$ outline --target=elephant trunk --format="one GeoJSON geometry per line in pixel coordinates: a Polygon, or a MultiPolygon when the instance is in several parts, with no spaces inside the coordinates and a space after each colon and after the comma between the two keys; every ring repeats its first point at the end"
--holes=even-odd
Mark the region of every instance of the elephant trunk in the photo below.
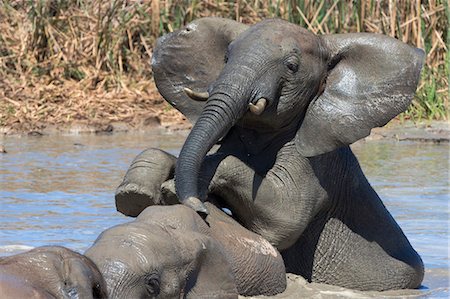
{"type": "MultiPolygon", "coordinates": [[[[237,91],[233,95],[220,91],[216,87],[212,94],[208,100],[201,114],[185,142],[181,150],[177,163],[175,171],[175,182],[177,195],[181,202],[193,208],[195,210],[207,214],[208,212],[202,203],[199,199],[198,188],[198,178],[202,162],[207,153],[212,147],[244,114],[248,109],[248,101],[243,99],[249,98],[237,91]]],[[[232,86],[227,88],[219,88],[222,90],[233,90],[232,86]]]]}

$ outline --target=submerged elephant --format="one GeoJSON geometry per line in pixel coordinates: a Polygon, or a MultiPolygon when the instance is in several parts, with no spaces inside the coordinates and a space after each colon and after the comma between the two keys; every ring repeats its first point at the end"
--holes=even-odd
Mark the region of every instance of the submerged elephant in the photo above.
{"type": "Polygon", "coordinates": [[[55,246],[43,246],[31,250],[27,252],[11,256],[0,258],[0,290],[1,298],[44,298],[48,299],[53,298],[74,298],[107,298],[107,291],[105,282],[101,274],[94,263],[86,257],[82,255],[63,247],[55,246]]]}
{"type": "Polygon", "coordinates": [[[237,298],[238,294],[245,295],[273,295],[284,291],[286,284],[285,270],[282,258],[278,251],[263,238],[245,229],[217,208],[208,204],[210,214],[205,221],[193,210],[182,205],[150,207],[143,211],[135,221],[116,226],[103,232],[85,254],[95,262],[105,278],[111,298],[237,298]]]}
{"type": "Polygon", "coordinates": [[[195,123],[182,148],[178,159],[156,149],[144,159],[136,158],[116,194],[116,207],[126,215],[137,215],[145,206],[164,203],[161,197],[161,185],[174,177],[179,200],[202,214],[209,213],[203,202],[208,195],[218,198],[221,205],[231,210],[234,218],[247,228],[261,235],[282,252],[287,270],[314,281],[363,290],[381,290],[418,287],[422,282],[424,270],[422,261],[365,177],[349,145],[369,134],[372,128],[383,125],[408,107],[415,92],[424,58],[424,52],[387,36],[366,33],[325,35],[319,36],[288,22],[276,19],[266,20],[252,26],[220,18],[203,18],[195,21],[178,31],[166,35],[159,39],[152,61],[155,82],[163,97],[195,123]],[[217,142],[220,148],[211,154],[206,154],[217,142]]]}

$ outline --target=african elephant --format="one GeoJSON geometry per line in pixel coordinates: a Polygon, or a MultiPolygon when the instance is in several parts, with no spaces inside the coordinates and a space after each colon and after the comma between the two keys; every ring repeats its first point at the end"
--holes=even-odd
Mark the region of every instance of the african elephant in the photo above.
{"type": "Polygon", "coordinates": [[[263,238],[245,229],[216,207],[207,203],[210,213],[205,221],[193,210],[183,205],[159,206],[148,207],[134,221],[113,227],[103,232],[85,254],[95,262],[105,278],[111,298],[237,298],[238,294],[245,295],[273,295],[284,291],[286,284],[285,269],[282,258],[278,251],[263,238]]]}
{"type": "Polygon", "coordinates": [[[203,202],[207,196],[214,196],[222,206],[231,210],[233,217],[245,227],[262,236],[282,252],[287,270],[314,281],[363,290],[381,290],[418,287],[422,282],[424,270],[422,261],[365,177],[349,145],[369,134],[372,128],[383,125],[408,107],[417,87],[425,52],[386,36],[366,33],[323,35],[319,36],[288,22],[276,19],[265,20],[252,26],[221,18],[203,18],[190,23],[184,28],[160,38],[153,54],[152,65],[156,84],[163,97],[195,123],[182,148],[178,159],[157,149],[149,159],[136,158],[116,194],[116,207],[125,214],[135,215],[149,204],[165,204],[161,198],[161,185],[174,177],[179,200],[202,214],[209,213],[203,202]],[[217,150],[207,154],[215,143],[221,144],[217,150]]]}
{"type": "Polygon", "coordinates": [[[1,298],[75,298],[107,298],[107,293],[106,284],[101,274],[94,263],[86,257],[71,250],[63,247],[55,246],[44,246],[36,248],[24,253],[0,258],[0,290],[1,298]]]}

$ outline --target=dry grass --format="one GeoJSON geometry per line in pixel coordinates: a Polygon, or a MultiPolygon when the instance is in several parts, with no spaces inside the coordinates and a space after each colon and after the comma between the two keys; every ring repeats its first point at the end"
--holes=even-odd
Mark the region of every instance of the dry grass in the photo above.
{"type": "Polygon", "coordinates": [[[163,121],[179,118],[161,99],[155,91],[149,64],[155,39],[163,33],[174,30],[196,18],[204,16],[220,16],[234,19],[247,23],[254,23],[264,18],[279,17],[305,27],[319,34],[354,32],[377,32],[390,35],[427,50],[426,63],[417,95],[411,108],[401,117],[419,119],[448,119],[449,36],[448,27],[450,15],[447,0],[431,0],[339,1],[333,0],[311,1],[307,0],[197,1],[169,0],[164,1],[134,0],[95,1],[81,0],[32,0],[26,1],[0,0],[0,126],[20,130],[38,129],[49,124],[70,125],[81,121],[88,124],[101,125],[115,121],[125,121],[137,127],[147,118],[156,116],[163,121]]]}

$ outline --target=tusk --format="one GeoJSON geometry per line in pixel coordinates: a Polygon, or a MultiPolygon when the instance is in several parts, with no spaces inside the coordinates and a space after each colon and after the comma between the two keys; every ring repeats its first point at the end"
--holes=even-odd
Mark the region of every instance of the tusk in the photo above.
{"type": "Polygon", "coordinates": [[[249,108],[252,113],[256,115],[259,115],[263,113],[265,109],[267,104],[267,100],[264,98],[260,98],[257,102],[256,104],[250,103],[249,104],[249,108]]]}
{"type": "Polygon", "coordinates": [[[209,93],[207,92],[196,92],[186,87],[185,86],[184,91],[191,99],[192,99],[196,101],[206,101],[209,97],[209,93]]]}

